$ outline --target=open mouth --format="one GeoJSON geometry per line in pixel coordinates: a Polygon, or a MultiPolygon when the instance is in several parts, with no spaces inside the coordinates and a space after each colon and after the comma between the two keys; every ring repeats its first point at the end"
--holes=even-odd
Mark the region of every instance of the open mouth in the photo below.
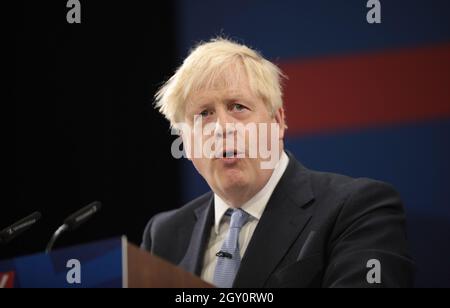
{"type": "Polygon", "coordinates": [[[241,152],[237,150],[225,150],[221,153],[223,154],[217,158],[224,159],[234,159],[243,158],[243,152],[241,152]]]}
{"type": "Polygon", "coordinates": [[[237,151],[235,150],[229,150],[227,151],[223,151],[223,156],[221,157],[226,158],[230,158],[237,157],[237,151]]]}

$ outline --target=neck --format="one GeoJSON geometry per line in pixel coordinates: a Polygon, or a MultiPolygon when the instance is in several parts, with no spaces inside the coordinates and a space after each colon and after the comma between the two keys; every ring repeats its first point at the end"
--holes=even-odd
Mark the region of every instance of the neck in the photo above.
{"type": "Polygon", "coordinates": [[[263,188],[268,182],[273,173],[274,169],[270,169],[272,170],[267,170],[267,172],[264,176],[264,180],[258,185],[254,185],[246,187],[233,188],[233,191],[228,191],[225,195],[219,194],[219,195],[228,205],[234,208],[240,208],[244,204],[254,197],[257,193],[263,189],[263,188]]]}

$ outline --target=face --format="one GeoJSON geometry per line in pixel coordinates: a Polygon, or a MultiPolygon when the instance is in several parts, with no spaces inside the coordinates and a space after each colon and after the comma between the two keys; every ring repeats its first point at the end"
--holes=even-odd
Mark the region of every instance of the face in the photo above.
{"type": "Polygon", "coordinates": [[[283,145],[282,141],[284,134],[284,113],[282,107],[273,114],[262,100],[251,91],[247,78],[242,69],[234,69],[224,74],[214,83],[191,94],[186,105],[185,114],[185,121],[191,129],[190,133],[183,133],[183,142],[190,145],[188,155],[198,171],[205,179],[213,191],[233,207],[238,207],[247,201],[265,185],[273,172],[273,168],[265,169],[261,168],[261,162],[269,160],[257,150],[256,156],[252,149],[250,140],[258,140],[258,147],[266,142],[267,151],[273,149],[281,153],[283,145]],[[261,134],[266,132],[260,127],[267,123],[267,138],[259,139],[261,134]],[[203,148],[201,155],[194,155],[194,147],[203,148]],[[279,131],[275,130],[273,136],[270,124],[279,126],[279,131]],[[239,127],[251,127],[257,129],[236,129],[239,127]],[[276,143],[274,148],[273,139],[276,143]]]}

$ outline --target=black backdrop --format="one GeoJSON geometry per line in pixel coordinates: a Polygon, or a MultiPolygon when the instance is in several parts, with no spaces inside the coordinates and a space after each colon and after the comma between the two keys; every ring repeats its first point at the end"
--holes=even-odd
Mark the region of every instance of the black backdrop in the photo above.
{"type": "Polygon", "coordinates": [[[44,217],[33,229],[22,235],[5,247],[0,247],[0,259],[8,257],[42,251],[53,232],[67,215],[94,200],[100,200],[104,205],[100,214],[74,232],[66,235],[56,246],[72,245],[124,234],[134,243],[139,243],[143,228],[150,217],[157,212],[179,206],[178,162],[170,156],[171,137],[168,124],[152,107],[152,96],[159,85],[177,67],[174,8],[172,1],[118,2],[94,0],[82,1],[81,24],[67,24],[66,19],[66,1],[28,1],[16,6],[15,39],[15,82],[14,86],[15,106],[15,188],[13,202],[3,205],[0,217],[0,229],[35,210],[41,211],[44,217]]]}

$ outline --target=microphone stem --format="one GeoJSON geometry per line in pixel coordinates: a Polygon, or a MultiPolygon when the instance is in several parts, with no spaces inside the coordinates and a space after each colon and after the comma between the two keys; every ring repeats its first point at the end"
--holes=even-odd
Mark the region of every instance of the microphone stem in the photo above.
{"type": "Polygon", "coordinates": [[[60,226],[53,235],[48,244],[45,253],[46,251],[46,254],[50,253],[56,241],[60,236],[63,233],[68,230],[68,226],[65,224],[61,226],[60,226]]]}

